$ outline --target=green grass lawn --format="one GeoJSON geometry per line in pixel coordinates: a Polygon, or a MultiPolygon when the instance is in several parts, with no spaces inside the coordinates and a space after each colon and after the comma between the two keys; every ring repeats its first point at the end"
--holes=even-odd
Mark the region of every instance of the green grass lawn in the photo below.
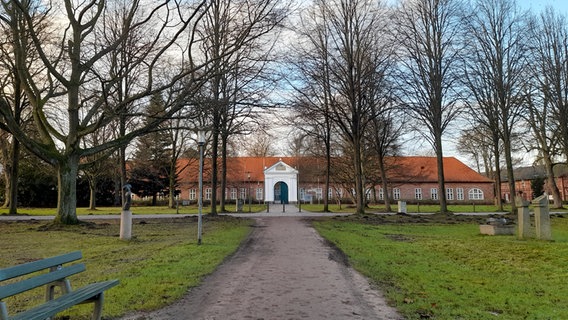
{"type": "MultiPolygon", "coordinates": [[[[79,287],[88,283],[111,279],[120,279],[120,285],[111,289],[105,294],[104,315],[107,320],[135,310],[152,310],[170,304],[180,298],[190,287],[198,285],[204,275],[211,273],[225,258],[234,251],[249,232],[250,220],[226,217],[210,218],[206,217],[204,220],[203,243],[200,247],[196,244],[197,232],[196,218],[162,219],[152,219],[136,223],[133,227],[133,241],[119,241],[119,226],[116,221],[100,221],[94,224],[46,229],[48,222],[0,222],[0,242],[2,246],[0,257],[0,268],[78,250],[82,251],[87,270],[71,278],[72,286],[79,287]]],[[[13,311],[25,306],[36,303],[44,297],[45,292],[42,288],[27,294],[22,294],[7,300],[8,309],[13,311]]],[[[75,307],[60,315],[69,316],[73,319],[90,319],[92,305],[87,304],[75,307]]]]}
{"type": "MultiPolygon", "coordinates": [[[[463,204],[461,205],[448,205],[448,211],[456,213],[461,213],[484,212],[488,213],[497,212],[497,207],[493,205],[467,204],[463,204]]],[[[439,212],[440,207],[439,205],[425,204],[417,205],[419,204],[407,204],[407,213],[434,213],[439,212]]],[[[338,212],[345,213],[354,212],[354,206],[351,204],[343,204],[340,206],[336,204],[330,204],[328,209],[332,212],[338,212]]],[[[323,212],[323,204],[301,204],[302,210],[314,212],[323,212]]],[[[366,212],[375,213],[386,212],[384,205],[378,204],[371,204],[366,208],[366,212]]],[[[392,212],[398,212],[398,207],[396,202],[391,206],[392,212]]],[[[567,209],[551,209],[551,211],[558,212],[567,212],[567,209]]],[[[511,211],[511,205],[505,205],[503,209],[507,212],[511,211]]]]}
{"type": "MultiPolygon", "coordinates": [[[[166,206],[132,206],[131,210],[134,215],[151,214],[198,214],[198,209],[196,205],[191,205],[189,206],[181,206],[178,208],[170,208],[166,206]]],[[[77,208],[77,216],[94,215],[120,215],[121,211],[121,207],[100,207],[95,210],[90,210],[87,208],[81,207],[83,208],[77,208]]],[[[45,216],[56,215],[56,208],[18,208],[18,214],[26,215],[45,216]]],[[[266,206],[262,204],[251,204],[251,212],[259,212],[265,210],[266,206]]],[[[228,204],[225,208],[231,212],[235,212],[235,204],[228,204]]],[[[9,210],[6,208],[0,208],[0,215],[7,214],[9,210]]],[[[210,207],[204,207],[202,213],[206,214],[210,213],[211,209],[210,207]]],[[[243,212],[247,213],[249,208],[247,203],[243,208],[243,212]]],[[[217,206],[218,212],[220,212],[220,208],[217,206]]]]}
{"type": "Polygon", "coordinates": [[[568,248],[568,218],[553,218],[553,241],[517,240],[515,236],[481,236],[477,223],[455,222],[449,224],[384,222],[375,223],[371,219],[335,218],[314,223],[319,232],[347,254],[352,265],[361,272],[375,281],[400,312],[408,319],[434,318],[439,319],[568,319],[568,270],[567,266],[568,248]]]}

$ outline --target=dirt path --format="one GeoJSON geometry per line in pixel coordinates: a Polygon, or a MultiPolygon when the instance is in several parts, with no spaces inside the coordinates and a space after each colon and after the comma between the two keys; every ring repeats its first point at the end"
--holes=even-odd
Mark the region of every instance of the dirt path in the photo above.
{"type": "Polygon", "coordinates": [[[341,254],[327,246],[322,238],[300,217],[257,218],[255,228],[249,240],[225,263],[200,286],[191,290],[183,299],[173,305],[152,313],[127,317],[123,320],[162,319],[297,319],[402,319],[395,310],[387,306],[381,294],[370,287],[367,280],[347,266],[341,254]]]}

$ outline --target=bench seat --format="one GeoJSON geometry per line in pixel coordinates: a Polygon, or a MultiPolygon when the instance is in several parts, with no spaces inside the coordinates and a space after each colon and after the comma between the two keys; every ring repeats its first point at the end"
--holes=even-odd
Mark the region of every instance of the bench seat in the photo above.
{"type": "Polygon", "coordinates": [[[69,293],[63,295],[53,300],[48,301],[36,307],[9,317],[10,320],[42,320],[50,317],[75,305],[95,300],[102,305],[104,291],[118,284],[119,280],[104,281],[106,282],[94,283],[80,288],[69,293]]]}
{"type": "Polygon", "coordinates": [[[75,305],[89,302],[94,304],[92,319],[97,320],[101,319],[104,299],[104,291],[119,284],[119,280],[112,280],[95,283],[73,290],[68,277],[85,271],[85,265],[81,263],[65,266],[64,264],[79,260],[83,257],[80,251],[74,252],[55,257],[48,258],[6,268],[0,270],[0,282],[32,274],[33,276],[0,286],[0,320],[45,320],[75,305]],[[42,286],[46,287],[46,302],[24,311],[9,315],[4,299],[42,286]],[[62,293],[55,295],[55,287],[60,287],[62,293]],[[36,274],[36,272],[48,269],[48,273],[36,274]]]}

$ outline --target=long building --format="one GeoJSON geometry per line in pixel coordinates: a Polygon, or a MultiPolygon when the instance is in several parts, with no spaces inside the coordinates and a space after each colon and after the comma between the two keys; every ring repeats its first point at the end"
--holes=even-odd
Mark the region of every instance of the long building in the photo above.
{"type": "MultiPolygon", "coordinates": [[[[351,184],[353,180],[349,175],[349,168],[342,170],[342,164],[336,160],[332,161],[331,186],[325,191],[325,160],[321,158],[299,157],[236,157],[227,159],[227,184],[224,197],[229,201],[236,201],[242,199],[256,203],[268,202],[273,203],[320,202],[327,191],[329,201],[350,201],[353,188],[351,184]]],[[[372,201],[382,201],[387,193],[393,201],[402,200],[412,203],[419,202],[437,202],[440,196],[436,157],[412,157],[392,157],[387,159],[387,171],[388,191],[383,190],[380,180],[372,177],[379,176],[371,169],[376,167],[371,164],[366,182],[367,200],[372,201]]],[[[446,157],[444,160],[445,188],[446,197],[449,203],[494,203],[494,182],[470,168],[454,157],[446,157]]],[[[198,163],[196,159],[181,159],[178,166],[181,172],[178,182],[181,201],[196,201],[198,196],[198,163]]],[[[204,159],[204,201],[210,200],[212,195],[210,172],[211,164],[210,159],[204,159]]]]}

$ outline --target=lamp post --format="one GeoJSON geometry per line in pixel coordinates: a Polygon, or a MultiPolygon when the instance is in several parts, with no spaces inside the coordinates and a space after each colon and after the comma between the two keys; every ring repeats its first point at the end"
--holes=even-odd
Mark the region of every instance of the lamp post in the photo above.
{"type": "Polygon", "coordinates": [[[302,212],[301,208],[302,202],[302,195],[300,189],[299,173],[299,169],[298,171],[297,188],[298,206],[300,214],[302,212]]]}
{"type": "Polygon", "coordinates": [[[249,196],[249,213],[251,213],[251,205],[252,197],[251,180],[251,175],[249,171],[247,176],[248,180],[249,196]]]}
{"type": "Polygon", "coordinates": [[[199,187],[198,208],[198,240],[197,244],[201,246],[202,240],[202,220],[203,198],[203,150],[205,142],[205,131],[199,129],[197,133],[198,144],[199,148],[199,184],[198,189],[199,187]]]}

